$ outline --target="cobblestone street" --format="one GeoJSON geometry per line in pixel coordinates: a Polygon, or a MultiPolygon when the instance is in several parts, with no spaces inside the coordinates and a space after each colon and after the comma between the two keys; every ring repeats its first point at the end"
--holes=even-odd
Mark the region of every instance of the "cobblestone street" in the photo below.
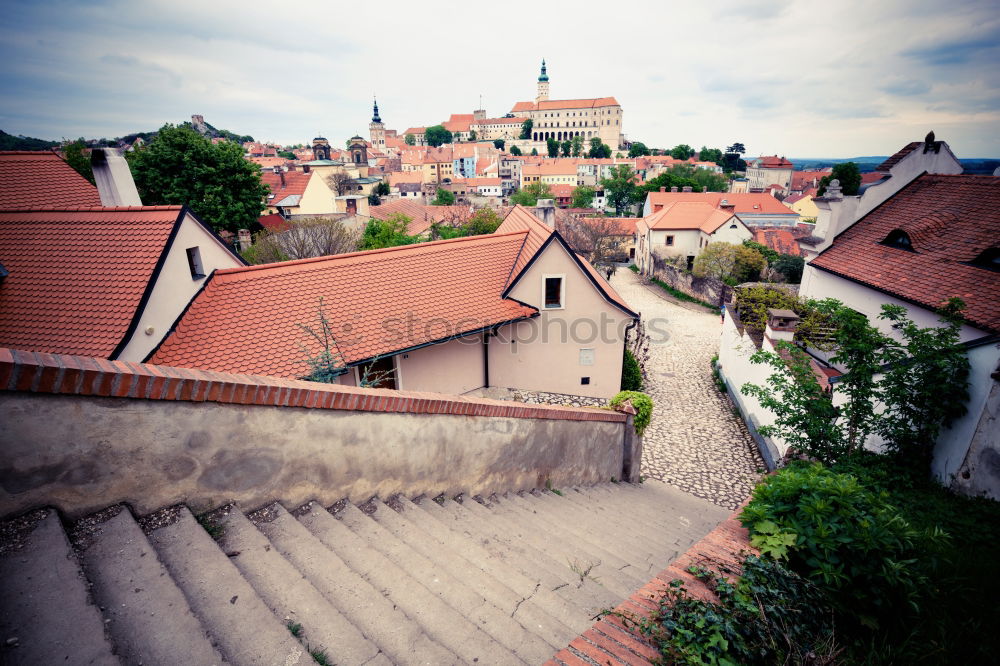
{"type": "Polygon", "coordinates": [[[641,314],[653,343],[650,347],[650,375],[647,390],[654,400],[653,418],[645,433],[642,472],[646,477],[661,480],[726,508],[735,509],[750,493],[764,468],[764,464],[741,419],[733,414],[729,400],[720,394],[714,383],[710,365],[712,356],[717,354],[720,334],[720,318],[699,305],[674,303],[657,285],[647,285],[631,270],[621,268],[613,275],[612,284],[630,306],[641,314]],[[657,327],[668,331],[667,340],[662,341],[651,324],[652,319],[658,319],[657,327]]]}

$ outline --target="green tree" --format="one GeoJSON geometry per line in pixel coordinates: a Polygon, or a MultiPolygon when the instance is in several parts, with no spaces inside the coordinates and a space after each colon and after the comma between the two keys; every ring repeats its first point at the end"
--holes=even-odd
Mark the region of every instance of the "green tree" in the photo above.
{"type": "Polygon", "coordinates": [[[596,192],[593,187],[585,186],[578,186],[573,190],[572,199],[572,208],[589,208],[592,206],[596,192]]]}
{"type": "Polygon", "coordinates": [[[132,174],[141,198],[146,205],[187,205],[201,218],[217,230],[236,231],[241,228],[252,228],[263,210],[268,188],[261,182],[259,168],[244,158],[241,146],[228,141],[215,144],[195,131],[167,124],[160,129],[155,139],[143,149],[127,153],[132,174]]]}
{"type": "Polygon", "coordinates": [[[425,139],[427,144],[433,147],[440,146],[447,143],[452,143],[453,138],[452,133],[441,125],[437,125],[426,128],[425,133],[425,139]]]}
{"type": "Polygon", "coordinates": [[[503,151],[505,147],[505,140],[503,139],[494,139],[493,144],[498,150],[503,151]]]}
{"type": "Polygon", "coordinates": [[[442,188],[438,188],[435,199],[432,201],[431,205],[448,206],[455,204],[455,195],[451,192],[442,188]]]}
{"type": "Polygon", "coordinates": [[[297,158],[294,153],[290,151],[278,151],[277,154],[280,157],[282,157],[288,160],[293,160],[297,158]]]}
{"type": "Polygon", "coordinates": [[[539,181],[528,184],[520,189],[510,196],[509,203],[529,207],[536,206],[539,199],[552,199],[552,194],[548,185],[539,181]]]}
{"type": "Polygon", "coordinates": [[[822,196],[825,192],[828,185],[834,180],[839,180],[843,195],[854,195],[858,194],[862,178],[857,164],[853,162],[845,162],[833,166],[832,173],[822,178],[819,183],[819,188],[817,196],[822,196]]]}
{"type": "Polygon", "coordinates": [[[529,118],[524,120],[519,138],[523,140],[529,140],[532,138],[533,120],[529,118]]]}
{"type": "Polygon", "coordinates": [[[616,215],[621,216],[622,212],[638,201],[639,194],[635,181],[635,173],[629,165],[621,164],[611,168],[610,177],[601,180],[601,184],[606,194],[608,202],[615,207],[616,215]]]}
{"type": "Polygon", "coordinates": [[[739,282],[755,281],[759,279],[761,272],[767,267],[768,263],[763,254],[756,249],[742,245],[737,245],[735,251],[735,261],[732,273],[732,276],[739,282]]]}
{"type": "Polygon", "coordinates": [[[778,252],[760,243],[750,240],[744,240],[742,244],[745,247],[755,250],[765,257],[768,263],[770,264],[776,261],[780,256],[778,252]]]}
{"type": "Polygon", "coordinates": [[[572,152],[572,143],[568,140],[561,143],[561,153],[563,157],[570,157],[572,152]]]}
{"type": "Polygon", "coordinates": [[[578,157],[583,153],[584,140],[581,135],[576,135],[571,139],[572,147],[572,157],[578,157]]]}
{"type": "Polygon", "coordinates": [[[415,136],[411,133],[407,133],[404,137],[404,143],[411,146],[415,145],[416,141],[415,136]]]}
{"type": "Polygon", "coordinates": [[[721,165],[723,161],[723,152],[719,149],[710,149],[704,146],[703,146],[698,154],[698,159],[701,161],[713,162],[717,164],[721,165]]]}
{"type": "Polygon", "coordinates": [[[628,155],[631,158],[650,155],[650,151],[644,143],[638,142],[634,142],[630,147],[628,155]]]}
{"type": "Polygon", "coordinates": [[[552,158],[558,157],[560,144],[556,139],[549,137],[546,141],[548,156],[552,158]]]}
{"type": "Polygon", "coordinates": [[[739,142],[735,142],[726,149],[726,153],[733,153],[741,155],[747,152],[743,144],[739,142]]]}
{"type": "Polygon", "coordinates": [[[532,150],[530,154],[532,156],[538,156],[539,154],[537,150],[537,148],[532,148],[532,150]]]}
{"type": "Polygon", "coordinates": [[[473,142],[477,141],[477,133],[473,130],[472,129],[469,133],[469,142],[473,142]]]}
{"type": "Polygon", "coordinates": [[[95,181],[91,166],[90,155],[83,138],[81,138],[67,145],[63,148],[63,158],[69,165],[93,185],[95,181]]]}
{"type": "Polygon", "coordinates": [[[800,256],[796,256],[787,254],[781,254],[775,260],[771,261],[771,268],[783,274],[787,283],[796,284],[800,283],[804,269],[804,258],[800,256]]]}
{"type": "Polygon", "coordinates": [[[413,244],[419,242],[419,238],[406,234],[412,219],[400,213],[396,213],[384,220],[371,218],[366,226],[359,245],[360,250],[378,249],[403,245],[413,244]]]}
{"type": "Polygon", "coordinates": [[[512,145],[510,149],[510,154],[514,156],[518,156],[522,155],[522,151],[520,149],[517,145],[512,145]]]}
{"type": "Polygon", "coordinates": [[[375,191],[378,195],[382,196],[386,196],[390,194],[390,187],[388,183],[383,181],[377,184],[375,191]]]}
{"type": "Polygon", "coordinates": [[[710,243],[702,249],[695,259],[692,271],[696,277],[711,277],[721,280],[732,275],[736,262],[736,254],[737,246],[729,243],[716,241],[710,243]]]}
{"type": "Polygon", "coordinates": [[[478,210],[464,221],[449,224],[444,222],[436,223],[431,227],[431,234],[433,239],[443,239],[477,235],[485,235],[494,233],[502,222],[502,218],[490,208],[483,208],[478,210]]]}
{"type": "Polygon", "coordinates": [[[693,156],[695,153],[694,149],[690,146],[686,144],[679,144],[672,149],[670,153],[674,159],[682,160],[686,160],[693,156]]]}
{"type": "Polygon", "coordinates": [[[590,149],[588,153],[588,157],[593,158],[610,158],[612,152],[609,146],[603,143],[599,137],[590,138],[590,149]]]}
{"type": "Polygon", "coordinates": [[[381,198],[377,192],[373,191],[372,193],[368,195],[368,201],[370,206],[376,206],[381,205],[381,198]]]}

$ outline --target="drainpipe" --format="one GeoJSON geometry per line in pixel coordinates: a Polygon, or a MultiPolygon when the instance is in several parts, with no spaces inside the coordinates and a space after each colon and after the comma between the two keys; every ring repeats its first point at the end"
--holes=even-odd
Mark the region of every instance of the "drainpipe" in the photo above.
{"type": "Polygon", "coordinates": [[[491,336],[491,331],[483,331],[484,367],[484,388],[489,388],[490,384],[489,365],[489,340],[491,336]]]}

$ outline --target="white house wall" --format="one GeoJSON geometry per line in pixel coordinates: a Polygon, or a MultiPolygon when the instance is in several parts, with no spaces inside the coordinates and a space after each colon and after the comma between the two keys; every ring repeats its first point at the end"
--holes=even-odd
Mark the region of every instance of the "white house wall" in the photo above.
{"type": "Polygon", "coordinates": [[[401,390],[410,390],[462,394],[484,386],[484,357],[482,335],[478,334],[422,348],[396,356],[397,372],[397,387],[401,390]]]}
{"type": "Polygon", "coordinates": [[[118,357],[118,360],[141,362],[166,335],[176,320],[201,288],[207,278],[192,279],[186,252],[186,248],[199,247],[204,275],[208,276],[216,269],[244,266],[226,247],[189,215],[185,215],[170,248],[160,273],[140,317],[138,326],[118,357]]]}

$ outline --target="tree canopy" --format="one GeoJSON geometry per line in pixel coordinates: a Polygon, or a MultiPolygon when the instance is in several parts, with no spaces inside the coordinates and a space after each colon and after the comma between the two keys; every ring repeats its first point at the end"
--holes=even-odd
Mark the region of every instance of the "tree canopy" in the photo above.
{"type": "Polygon", "coordinates": [[[552,198],[552,194],[548,185],[539,181],[528,184],[512,194],[509,200],[511,204],[521,205],[528,207],[536,206],[539,199],[548,199],[552,198]]]}
{"type": "Polygon", "coordinates": [[[95,181],[91,165],[90,155],[82,138],[66,145],[63,149],[63,157],[68,164],[81,175],[94,185],[95,181]]]}
{"type": "Polygon", "coordinates": [[[433,224],[431,228],[431,236],[436,239],[445,239],[476,235],[492,234],[502,224],[502,218],[493,210],[489,208],[481,208],[463,221],[441,222],[433,224]]]}
{"type": "Polygon", "coordinates": [[[728,180],[723,176],[706,169],[701,169],[689,164],[677,164],[648,181],[639,188],[642,193],[655,192],[661,187],[665,187],[668,192],[672,186],[680,189],[686,186],[691,186],[693,191],[702,191],[702,187],[707,187],[708,191],[719,192],[726,192],[728,188],[728,180]]]}
{"type": "Polygon", "coordinates": [[[408,227],[412,219],[401,213],[395,213],[383,221],[376,218],[370,219],[364,230],[358,249],[363,250],[377,249],[412,244],[419,242],[418,238],[407,234],[408,227]]]}
{"type": "Polygon", "coordinates": [[[214,144],[194,130],[167,124],[162,127],[153,141],[143,148],[126,154],[140,196],[146,205],[187,205],[202,219],[216,230],[236,231],[241,228],[254,228],[263,209],[268,188],[262,183],[258,167],[245,159],[240,145],[227,141],[214,144]]]}
{"type": "Polygon", "coordinates": [[[592,206],[596,192],[593,187],[585,186],[578,186],[573,190],[572,197],[572,208],[589,208],[592,206]]]}
{"type": "Polygon", "coordinates": [[[448,206],[454,204],[455,200],[455,195],[451,192],[442,188],[438,188],[437,191],[436,196],[431,205],[448,206]]]}
{"type": "Polygon", "coordinates": [[[679,144],[670,151],[671,156],[675,159],[682,160],[686,160],[693,156],[695,153],[694,149],[690,146],[686,144],[679,144]]]}
{"type": "Polygon", "coordinates": [[[722,166],[723,154],[721,150],[716,148],[711,149],[703,146],[698,154],[698,160],[703,161],[712,162],[722,166]]]}
{"type": "Polygon", "coordinates": [[[411,133],[407,133],[404,137],[404,143],[411,146],[415,145],[416,139],[415,141],[415,136],[411,133]]]}
{"type": "Polygon", "coordinates": [[[635,173],[628,164],[622,164],[611,168],[610,177],[600,180],[606,194],[608,202],[615,207],[616,215],[620,216],[622,212],[638,201],[640,195],[634,179],[635,173]]]}
{"type": "Polygon", "coordinates": [[[522,123],[522,127],[520,135],[520,139],[527,140],[532,138],[533,120],[529,118],[522,123]]]}
{"type": "Polygon", "coordinates": [[[827,187],[834,179],[839,180],[843,195],[854,195],[858,194],[862,180],[858,165],[853,162],[845,162],[833,166],[832,173],[822,178],[819,183],[819,188],[817,196],[822,196],[825,192],[827,187]]]}
{"type": "Polygon", "coordinates": [[[514,156],[518,156],[522,155],[522,151],[520,149],[517,145],[512,145],[510,149],[510,154],[514,156]]]}
{"type": "Polygon", "coordinates": [[[650,151],[644,143],[638,142],[633,142],[629,150],[628,155],[631,158],[650,155],[650,151]]]}
{"type": "Polygon", "coordinates": [[[425,139],[428,145],[435,147],[448,143],[452,143],[453,138],[452,133],[441,125],[437,125],[426,128],[425,133],[425,139]]]}
{"type": "Polygon", "coordinates": [[[583,151],[584,139],[581,135],[577,135],[572,138],[571,142],[572,146],[572,157],[579,157],[583,151]]]}
{"type": "Polygon", "coordinates": [[[493,145],[499,150],[504,150],[505,144],[505,140],[503,139],[496,139],[493,141],[493,145]]]}
{"type": "Polygon", "coordinates": [[[611,148],[602,142],[599,137],[590,138],[590,148],[588,153],[588,157],[593,158],[610,158],[612,153],[611,148]]]}
{"type": "Polygon", "coordinates": [[[735,153],[741,155],[747,152],[743,144],[739,142],[735,142],[726,149],[726,153],[735,153]]]}
{"type": "Polygon", "coordinates": [[[546,141],[548,156],[553,158],[558,157],[560,145],[558,141],[555,138],[549,137],[546,141]]]}

